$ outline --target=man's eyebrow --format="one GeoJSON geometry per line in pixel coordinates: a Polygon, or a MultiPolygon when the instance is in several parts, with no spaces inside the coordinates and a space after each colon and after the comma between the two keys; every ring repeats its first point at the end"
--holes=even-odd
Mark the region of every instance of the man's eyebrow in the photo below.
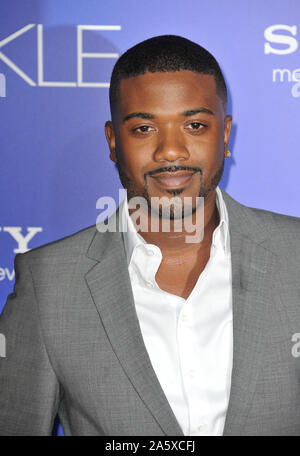
{"type": "Polygon", "coordinates": [[[214,112],[209,109],[202,107],[200,108],[184,111],[182,114],[182,115],[187,116],[191,116],[195,114],[202,113],[204,113],[215,116],[214,112]]]}
{"type": "Polygon", "coordinates": [[[156,117],[152,114],[143,112],[134,112],[129,114],[123,118],[123,122],[127,121],[132,118],[152,119],[156,117]]]}

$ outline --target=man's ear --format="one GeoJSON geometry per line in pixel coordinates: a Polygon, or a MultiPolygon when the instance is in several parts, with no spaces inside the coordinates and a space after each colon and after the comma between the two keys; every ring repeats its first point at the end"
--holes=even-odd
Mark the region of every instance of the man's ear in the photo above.
{"type": "Polygon", "coordinates": [[[114,129],[112,121],[107,121],[105,124],[105,134],[107,142],[109,147],[110,153],[110,159],[114,162],[116,163],[117,162],[116,151],[116,145],[114,129]]]}
{"type": "Polygon", "coordinates": [[[232,125],[232,116],[230,115],[226,115],[224,121],[224,147],[226,144],[226,148],[229,142],[231,129],[232,125]]]}

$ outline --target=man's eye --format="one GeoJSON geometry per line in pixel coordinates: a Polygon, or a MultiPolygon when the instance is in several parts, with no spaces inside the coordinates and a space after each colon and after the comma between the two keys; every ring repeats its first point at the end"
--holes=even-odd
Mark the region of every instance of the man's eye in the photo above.
{"type": "Polygon", "coordinates": [[[197,130],[202,129],[200,128],[205,126],[199,122],[191,122],[188,126],[188,128],[193,130],[197,130]]]}
{"type": "Polygon", "coordinates": [[[153,127],[151,127],[147,125],[144,125],[133,129],[134,132],[144,133],[148,133],[153,127]]]}

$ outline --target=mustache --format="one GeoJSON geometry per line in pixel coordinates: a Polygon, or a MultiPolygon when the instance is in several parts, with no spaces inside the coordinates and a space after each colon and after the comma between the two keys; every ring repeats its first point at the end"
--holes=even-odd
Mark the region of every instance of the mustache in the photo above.
{"type": "Polygon", "coordinates": [[[179,166],[173,165],[175,166],[170,166],[164,167],[151,171],[148,172],[144,174],[144,178],[145,180],[147,176],[152,176],[160,173],[167,172],[186,171],[198,172],[201,174],[202,174],[202,170],[200,168],[194,167],[183,166],[179,166]]]}

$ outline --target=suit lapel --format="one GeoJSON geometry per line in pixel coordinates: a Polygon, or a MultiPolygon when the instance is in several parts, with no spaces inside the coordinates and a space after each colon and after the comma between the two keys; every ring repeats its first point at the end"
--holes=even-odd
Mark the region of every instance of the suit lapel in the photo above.
{"type": "Polygon", "coordinates": [[[165,396],[154,370],[144,343],[135,309],[122,237],[120,233],[114,233],[96,234],[88,252],[89,257],[99,261],[86,275],[86,281],[112,347],[124,370],[140,397],[147,407],[162,430],[167,435],[183,435],[182,431],[165,396]]]}
{"type": "Polygon", "coordinates": [[[270,290],[273,286],[272,281],[276,272],[277,258],[275,254],[264,246],[265,234],[257,223],[256,216],[254,212],[236,202],[223,191],[225,201],[229,217],[232,271],[232,301],[233,323],[233,360],[230,396],[223,435],[242,435],[246,418],[250,408],[263,356],[264,333],[263,329],[268,317],[268,311],[270,304],[270,290]]]}

